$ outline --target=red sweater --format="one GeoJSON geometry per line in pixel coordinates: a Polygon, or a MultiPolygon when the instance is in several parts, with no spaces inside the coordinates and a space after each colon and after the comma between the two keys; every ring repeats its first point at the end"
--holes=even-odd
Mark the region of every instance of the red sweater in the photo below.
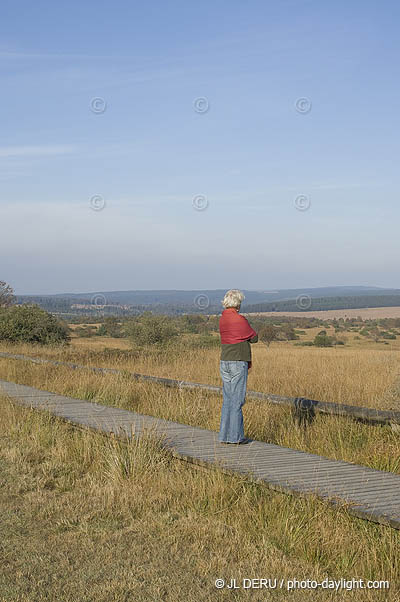
{"type": "Polygon", "coordinates": [[[247,361],[250,369],[251,365],[251,347],[250,342],[254,343],[258,341],[258,336],[256,332],[250,325],[245,317],[240,315],[233,307],[223,310],[219,323],[222,350],[221,351],[221,360],[226,361],[247,361]]]}
{"type": "Polygon", "coordinates": [[[246,318],[238,313],[236,309],[232,308],[228,308],[223,311],[219,322],[219,327],[221,338],[221,344],[234,344],[249,340],[257,336],[256,332],[250,325],[246,318]]]}

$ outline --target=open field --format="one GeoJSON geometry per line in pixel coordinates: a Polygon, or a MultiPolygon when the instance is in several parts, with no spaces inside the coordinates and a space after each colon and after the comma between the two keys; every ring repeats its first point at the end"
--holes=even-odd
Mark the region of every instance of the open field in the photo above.
{"type": "MultiPolygon", "coordinates": [[[[220,383],[215,367],[218,363],[217,350],[197,350],[185,355],[178,349],[143,351],[137,356],[123,352],[90,352],[83,354],[81,350],[62,350],[54,348],[47,350],[46,355],[61,359],[69,359],[80,364],[109,366],[122,370],[121,374],[100,375],[83,369],[74,370],[63,366],[36,365],[26,361],[0,358],[0,378],[82,399],[93,399],[137,412],[218,431],[222,396],[205,391],[170,389],[159,385],[130,379],[128,371],[175,376],[189,380],[206,381],[220,383]],[[196,365],[199,371],[191,372],[196,365]]],[[[376,427],[360,424],[343,417],[326,417],[318,415],[310,428],[305,431],[294,427],[290,409],[249,398],[244,407],[246,434],[255,439],[323,455],[335,459],[340,459],[400,473],[400,435],[388,426],[376,427]]],[[[380,391],[388,386],[387,379],[398,367],[398,357],[388,358],[386,353],[366,351],[356,352],[349,350],[347,354],[336,355],[333,349],[286,348],[275,362],[271,361],[272,369],[262,378],[260,364],[255,363],[254,370],[259,370],[258,380],[254,377],[248,386],[254,389],[273,387],[272,391],[281,390],[292,392],[310,379],[314,398],[335,397],[351,402],[355,391],[363,391],[372,405],[385,405],[380,391]],[[310,362],[304,362],[305,353],[312,351],[310,362]],[[360,372],[359,378],[355,378],[355,371],[360,372]],[[340,380],[335,377],[342,372],[340,380]]],[[[28,355],[44,356],[43,350],[25,345],[18,350],[28,355]]],[[[387,406],[395,394],[386,392],[387,406]]],[[[260,353],[271,353],[271,349],[261,348],[260,353]]]]}
{"type": "MultiPolygon", "coordinates": [[[[1,465],[3,489],[0,507],[4,519],[2,537],[6,571],[0,581],[4,601],[27,601],[49,599],[72,600],[167,600],[240,600],[246,593],[214,589],[215,578],[273,577],[334,578],[389,579],[391,592],[352,591],[353,600],[399,599],[400,533],[349,516],[314,499],[293,498],[214,471],[205,472],[172,460],[168,453],[151,440],[127,446],[97,434],[78,431],[56,419],[1,401],[2,427],[1,465]]],[[[0,358],[0,378],[75,397],[91,400],[218,431],[221,405],[221,396],[198,390],[178,390],[129,379],[128,371],[219,384],[219,348],[190,348],[190,339],[160,348],[127,349],[126,339],[73,338],[71,346],[1,345],[1,350],[89,365],[117,368],[126,372],[101,376],[87,371],[0,358]]],[[[386,408],[400,406],[400,356],[396,339],[386,346],[367,340],[351,342],[352,331],[345,347],[325,348],[294,347],[294,341],[254,345],[249,388],[290,396],[304,395],[317,399],[386,408]]],[[[371,427],[342,418],[318,416],[306,431],[295,426],[289,409],[249,399],[244,406],[245,434],[256,439],[400,474],[400,434],[389,427],[371,427]]],[[[349,592],[292,592],[291,600],[348,600],[349,592]]],[[[266,600],[266,591],[250,590],[252,600],[266,600]]],[[[274,599],[285,601],[289,593],[276,590],[274,599]]],[[[302,340],[314,337],[319,328],[306,330],[302,340]]]]}
{"type": "MultiPolygon", "coordinates": [[[[107,349],[118,349],[125,350],[132,349],[132,344],[127,338],[116,338],[103,336],[83,337],[77,337],[72,334],[71,339],[71,346],[84,349],[104,350],[107,349]]],[[[347,331],[339,336],[346,341],[346,348],[355,348],[385,350],[400,350],[400,336],[394,340],[376,342],[372,340],[360,336],[357,340],[358,333],[355,331],[347,331]]],[[[273,341],[270,346],[275,350],[289,346],[295,346],[300,341],[311,341],[323,327],[314,327],[305,329],[304,334],[299,336],[299,341],[273,341]]],[[[330,325],[323,326],[329,336],[335,334],[334,327],[330,325]]],[[[253,350],[257,351],[263,344],[259,343],[253,346],[253,350]]],[[[190,338],[184,335],[183,340],[190,338]]]]}
{"type": "MultiPolygon", "coordinates": [[[[303,499],[272,492],[243,478],[226,476],[218,471],[203,471],[175,460],[151,437],[124,443],[89,431],[79,430],[47,414],[15,406],[3,397],[0,406],[0,476],[2,484],[0,510],[2,515],[1,540],[2,569],[0,581],[3,602],[40,602],[46,600],[116,602],[131,600],[174,602],[178,601],[240,600],[247,596],[245,591],[215,590],[215,579],[271,578],[284,579],[354,579],[389,580],[390,590],[356,590],[352,591],[298,590],[290,594],[291,600],[347,600],[349,596],[356,601],[398,600],[400,568],[400,532],[353,518],[344,511],[331,508],[313,498],[303,499]]],[[[253,589],[249,595],[257,601],[269,599],[267,591],[253,589]]],[[[288,591],[278,589],[273,592],[274,600],[288,600],[288,591]]]]}
{"type": "MultiPolygon", "coordinates": [[[[253,367],[250,372],[248,385],[249,389],[291,397],[302,396],[318,400],[386,409],[400,410],[400,337],[386,344],[364,339],[354,340],[357,333],[345,333],[347,341],[345,346],[327,348],[299,347],[294,344],[299,341],[273,342],[268,348],[262,343],[253,344],[253,367]]],[[[157,376],[167,377],[216,385],[220,385],[219,364],[220,348],[193,348],[183,345],[179,341],[163,348],[149,347],[141,350],[132,348],[125,339],[103,337],[104,345],[99,347],[98,337],[73,339],[69,347],[45,347],[22,344],[14,345],[0,344],[0,350],[73,362],[80,364],[113,368],[157,376]]],[[[300,340],[311,340],[320,329],[306,329],[300,340]]]]}
{"type": "Polygon", "coordinates": [[[395,306],[393,307],[381,307],[371,308],[349,309],[326,310],[316,311],[278,312],[259,312],[244,314],[250,318],[253,316],[266,316],[277,317],[281,316],[304,317],[314,317],[322,319],[346,318],[355,318],[360,317],[365,320],[367,319],[388,318],[400,318],[400,307],[395,306]]]}
{"type": "MultiPolygon", "coordinates": [[[[364,352],[365,350],[376,350],[376,351],[400,351],[400,336],[393,340],[381,340],[377,342],[372,339],[360,336],[357,330],[352,331],[348,330],[342,333],[340,333],[339,338],[345,341],[345,348],[347,352],[348,349],[356,349],[364,352]]],[[[323,329],[326,330],[328,336],[335,336],[335,331],[332,325],[326,325],[322,327],[309,328],[304,331],[304,334],[300,335],[299,341],[273,342],[270,345],[276,349],[277,347],[284,347],[285,345],[293,346],[296,347],[299,341],[312,341],[316,335],[323,329]]],[[[336,348],[336,352],[340,350],[336,348]]]]}

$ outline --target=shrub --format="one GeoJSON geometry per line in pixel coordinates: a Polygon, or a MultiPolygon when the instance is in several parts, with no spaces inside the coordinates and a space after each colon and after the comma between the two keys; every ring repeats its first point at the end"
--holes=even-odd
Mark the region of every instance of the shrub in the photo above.
{"type": "Polygon", "coordinates": [[[4,340],[12,342],[23,342],[45,344],[63,344],[69,342],[69,329],[67,325],[59,320],[51,314],[36,305],[22,305],[0,310],[0,340],[4,340]]]}
{"type": "Polygon", "coordinates": [[[279,334],[279,338],[285,340],[294,340],[299,339],[299,337],[295,332],[294,328],[288,324],[284,324],[281,328],[279,334]]]}
{"type": "MultiPolygon", "coordinates": [[[[98,336],[107,336],[107,329],[104,323],[100,325],[95,334],[98,336]]],[[[77,328],[76,330],[78,330],[77,328]]]]}
{"type": "Polygon", "coordinates": [[[179,319],[178,323],[182,331],[185,332],[194,334],[205,333],[207,330],[207,320],[205,316],[194,314],[188,314],[183,316],[179,319]]]}
{"type": "Polygon", "coordinates": [[[329,347],[333,345],[333,338],[325,334],[319,334],[316,335],[313,342],[315,346],[320,347],[329,347]]]}
{"type": "Polygon", "coordinates": [[[202,348],[215,348],[220,346],[220,338],[216,336],[210,335],[195,335],[184,342],[183,345],[193,349],[202,348]]]}
{"type": "Polygon", "coordinates": [[[392,333],[385,331],[384,330],[381,334],[382,338],[387,339],[395,340],[396,339],[396,335],[392,333]]]}
{"type": "Polygon", "coordinates": [[[83,338],[88,338],[92,337],[96,334],[97,334],[95,327],[87,325],[85,326],[81,326],[76,328],[74,332],[78,337],[83,338]]]}
{"type": "Polygon", "coordinates": [[[160,315],[155,316],[148,311],[139,318],[127,322],[125,328],[126,333],[133,343],[140,346],[147,345],[164,344],[176,337],[178,333],[172,320],[166,316],[160,315]]]}
{"type": "Polygon", "coordinates": [[[121,338],[123,335],[122,330],[120,324],[115,316],[110,316],[105,318],[103,323],[100,326],[95,334],[99,336],[107,336],[115,338],[121,338]]]}

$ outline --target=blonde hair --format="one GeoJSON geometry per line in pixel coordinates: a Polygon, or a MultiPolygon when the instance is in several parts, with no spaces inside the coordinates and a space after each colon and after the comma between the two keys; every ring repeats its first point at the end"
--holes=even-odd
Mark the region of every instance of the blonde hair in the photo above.
{"type": "Polygon", "coordinates": [[[222,304],[225,309],[233,307],[236,308],[240,307],[241,303],[245,297],[243,293],[239,290],[235,289],[232,289],[227,291],[222,301],[222,304]]]}

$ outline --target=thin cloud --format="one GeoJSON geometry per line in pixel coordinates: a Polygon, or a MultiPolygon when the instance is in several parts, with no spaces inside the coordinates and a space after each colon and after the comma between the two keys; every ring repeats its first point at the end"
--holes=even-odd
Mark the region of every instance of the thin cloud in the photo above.
{"type": "Polygon", "coordinates": [[[76,147],[72,145],[22,145],[20,146],[12,146],[0,147],[0,157],[4,158],[21,157],[32,157],[49,156],[62,155],[72,153],[76,150],[76,147]]]}
{"type": "Polygon", "coordinates": [[[22,60],[30,59],[34,60],[49,59],[96,59],[94,60],[103,59],[132,59],[136,57],[133,55],[96,55],[86,54],[64,53],[43,53],[29,52],[7,51],[0,51],[0,59],[24,59],[22,60]]]}

